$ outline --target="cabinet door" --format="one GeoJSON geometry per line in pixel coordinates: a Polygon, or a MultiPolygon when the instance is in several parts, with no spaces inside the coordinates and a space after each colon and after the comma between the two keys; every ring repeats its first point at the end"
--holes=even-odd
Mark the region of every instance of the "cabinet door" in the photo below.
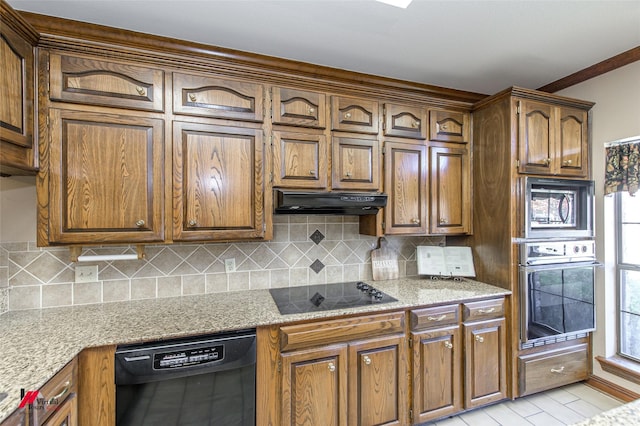
{"type": "Polygon", "coordinates": [[[99,105],[155,111],[164,111],[164,72],[161,70],[142,67],[125,63],[119,63],[93,58],[50,54],[50,99],[94,105],[99,105]]]}
{"type": "Polygon", "coordinates": [[[178,73],[173,73],[173,109],[176,114],[194,115],[255,121],[263,121],[263,103],[264,93],[263,86],[258,84],[201,76],[178,73]]]}
{"type": "Polygon", "coordinates": [[[470,166],[467,148],[430,147],[430,217],[430,234],[464,234],[470,231],[471,216],[470,177],[469,170],[470,166]]]}
{"type": "Polygon", "coordinates": [[[173,228],[175,240],[195,240],[261,238],[264,234],[263,142],[262,130],[258,129],[174,122],[173,152],[174,162],[174,224],[173,228]]]}
{"type": "Polygon", "coordinates": [[[32,45],[3,23],[0,27],[0,150],[0,172],[27,174],[36,174],[36,159],[33,136],[34,122],[34,55],[32,45]]]}
{"type": "Polygon", "coordinates": [[[525,100],[517,101],[519,113],[518,115],[519,131],[518,141],[519,145],[519,173],[552,174],[553,160],[555,155],[554,140],[555,136],[554,131],[554,113],[551,105],[539,102],[525,100]]]}
{"type": "Polygon", "coordinates": [[[326,128],[326,99],[325,95],[321,93],[277,87],[273,89],[273,95],[272,102],[273,106],[272,117],[272,122],[276,124],[284,124],[307,127],[322,128],[326,128]]]}
{"type": "Polygon", "coordinates": [[[427,168],[426,147],[421,145],[393,142],[385,142],[385,191],[388,195],[388,202],[385,208],[385,223],[384,230],[386,235],[399,234],[427,234],[427,168]]]}
{"type": "Polygon", "coordinates": [[[164,151],[163,120],[119,115],[88,113],[77,111],[50,109],[50,172],[49,239],[51,243],[149,242],[164,240],[164,151]]]}
{"type": "Polygon", "coordinates": [[[505,319],[501,318],[482,322],[464,324],[465,346],[465,408],[469,409],[504,399],[506,395],[506,338],[505,319]]]}
{"type": "Polygon", "coordinates": [[[78,425],[77,410],[77,397],[73,395],[65,401],[62,405],[58,406],[55,412],[42,426],[74,426],[78,425]]]}
{"type": "Polygon", "coordinates": [[[299,351],[282,354],[282,425],[308,425],[347,426],[347,345],[336,345],[322,348],[299,351]]]}
{"type": "Polygon", "coordinates": [[[405,335],[395,336],[370,340],[349,345],[349,424],[366,426],[373,425],[401,425],[407,423],[406,401],[408,396],[407,369],[408,362],[405,335]]]}
{"type": "Polygon", "coordinates": [[[446,142],[467,143],[470,141],[470,115],[469,113],[435,109],[429,109],[429,140],[434,141],[446,142]]]}
{"type": "Polygon", "coordinates": [[[403,105],[385,104],[384,109],[384,134],[388,136],[397,136],[418,139],[426,139],[426,114],[425,110],[419,107],[414,107],[403,105]]]}
{"type": "Polygon", "coordinates": [[[327,188],[328,178],[327,162],[328,150],[326,138],[322,133],[301,133],[274,131],[272,151],[273,155],[273,186],[287,188],[304,188],[323,189],[327,188]]]}
{"type": "Polygon", "coordinates": [[[414,422],[419,423],[452,414],[462,410],[462,384],[461,379],[462,357],[462,349],[460,333],[460,327],[455,326],[418,333],[412,333],[413,347],[413,396],[412,407],[414,415],[414,422]]]}
{"type": "Polygon", "coordinates": [[[378,133],[379,121],[379,103],[376,101],[354,98],[335,96],[331,96],[331,105],[332,130],[376,134],[378,133]]]}
{"type": "Polygon", "coordinates": [[[559,129],[556,147],[556,165],[558,175],[576,177],[588,177],[588,148],[587,111],[564,107],[559,107],[559,129]]]}
{"type": "Polygon", "coordinates": [[[380,170],[379,160],[380,156],[379,144],[377,138],[373,137],[353,136],[334,136],[332,140],[332,189],[338,189],[376,191],[380,190],[380,184],[379,180],[380,170]]]}

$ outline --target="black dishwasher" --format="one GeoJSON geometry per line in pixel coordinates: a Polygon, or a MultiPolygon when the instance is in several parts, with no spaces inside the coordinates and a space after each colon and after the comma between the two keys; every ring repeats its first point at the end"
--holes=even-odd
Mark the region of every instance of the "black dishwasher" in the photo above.
{"type": "Polygon", "coordinates": [[[115,357],[116,411],[116,426],[170,425],[183,426],[194,425],[255,425],[255,385],[256,339],[255,329],[149,343],[117,346],[115,357]]]}

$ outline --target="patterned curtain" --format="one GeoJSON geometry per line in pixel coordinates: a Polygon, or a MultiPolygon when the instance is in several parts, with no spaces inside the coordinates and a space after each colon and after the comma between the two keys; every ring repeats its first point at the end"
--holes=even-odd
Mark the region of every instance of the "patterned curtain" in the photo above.
{"type": "Polygon", "coordinates": [[[616,192],[628,191],[630,195],[634,195],[638,191],[640,175],[640,140],[629,143],[614,144],[606,148],[606,157],[605,186],[604,193],[605,195],[616,192]]]}

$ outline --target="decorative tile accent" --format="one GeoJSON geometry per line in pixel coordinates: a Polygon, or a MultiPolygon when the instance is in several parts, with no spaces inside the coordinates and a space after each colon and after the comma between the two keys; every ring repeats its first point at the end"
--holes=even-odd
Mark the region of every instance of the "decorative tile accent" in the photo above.
{"type": "Polygon", "coordinates": [[[309,238],[317,245],[318,244],[323,240],[325,239],[325,237],[317,228],[310,236],[309,238]]]}
{"type": "Polygon", "coordinates": [[[317,274],[326,266],[318,259],[316,259],[310,266],[311,269],[317,274]]]}

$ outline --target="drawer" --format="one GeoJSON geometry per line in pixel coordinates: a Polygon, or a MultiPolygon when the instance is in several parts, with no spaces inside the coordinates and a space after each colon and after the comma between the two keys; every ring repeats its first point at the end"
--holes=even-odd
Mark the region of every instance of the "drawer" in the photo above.
{"type": "Polygon", "coordinates": [[[177,73],[173,73],[173,107],[174,113],[179,114],[205,116],[219,118],[236,119],[254,121],[263,121],[263,111],[264,89],[262,85],[252,83],[209,77],[177,73]]]}
{"type": "Polygon", "coordinates": [[[77,103],[154,111],[164,111],[164,72],[161,70],[142,67],[125,63],[118,63],[92,58],[54,54],[50,55],[50,99],[77,103]]]}
{"type": "Polygon", "coordinates": [[[294,89],[275,87],[273,91],[272,106],[273,104],[272,119],[273,124],[282,124],[307,127],[320,128],[324,129],[326,126],[326,98],[325,94],[294,89]]]}
{"type": "Polygon", "coordinates": [[[384,134],[387,136],[396,136],[417,139],[426,139],[426,111],[422,108],[402,105],[388,104],[384,104],[384,134]]]}
{"type": "Polygon", "coordinates": [[[587,379],[589,374],[588,349],[587,343],[566,348],[518,357],[519,381],[519,395],[522,396],[587,379]]]}
{"type": "Polygon", "coordinates": [[[437,327],[452,325],[458,323],[459,315],[459,305],[450,305],[424,308],[410,311],[410,325],[412,331],[437,327]]]}
{"type": "Polygon", "coordinates": [[[77,392],[77,361],[75,358],[70,362],[51,379],[40,389],[41,401],[34,404],[33,415],[33,424],[41,424],[47,419],[63,405],[65,400],[71,395],[77,392]]]}
{"type": "Polygon", "coordinates": [[[472,321],[476,321],[501,317],[504,317],[504,298],[494,299],[475,302],[463,303],[463,321],[467,322],[472,321]]]}
{"type": "Polygon", "coordinates": [[[404,332],[405,316],[404,312],[397,312],[341,319],[280,327],[281,350],[283,351],[337,343],[372,337],[404,332]]]}

